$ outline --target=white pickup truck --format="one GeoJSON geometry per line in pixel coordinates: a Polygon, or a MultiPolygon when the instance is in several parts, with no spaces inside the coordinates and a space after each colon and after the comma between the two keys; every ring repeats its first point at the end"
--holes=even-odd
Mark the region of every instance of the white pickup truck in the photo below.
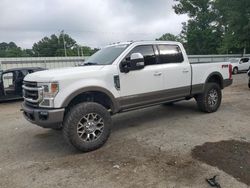
{"type": "Polygon", "coordinates": [[[27,120],[44,128],[63,129],[64,135],[69,142],[78,149],[82,151],[90,151],[99,148],[105,143],[109,136],[112,123],[111,115],[127,111],[159,104],[170,103],[182,100],[188,100],[194,97],[200,110],[209,113],[214,112],[220,107],[222,96],[221,90],[226,87],[232,84],[232,65],[226,62],[216,63],[198,63],[190,64],[183,45],[176,42],[142,41],[140,42],[132,42],[120,43],[108,46],[102,49],[89,58],[82,66],[77,67],[43,71],[27,75],[24,79],[23,91],[24,93],[24,101],[22,105],[22,109],[24,116],[27,120]]]}
{"type": "Polygon", "coordinates": [[[229,60],[232,65],[232,68],[233,74],[236,74],[241,71],[246,71],[250,70],[250,59],[246,57],[242,57],[244,58],[233,58],[229,60]]]}

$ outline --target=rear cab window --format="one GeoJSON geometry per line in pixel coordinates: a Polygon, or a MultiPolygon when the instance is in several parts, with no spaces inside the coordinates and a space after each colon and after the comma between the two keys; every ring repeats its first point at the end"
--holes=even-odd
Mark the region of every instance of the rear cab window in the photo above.
{"type": "Polygon", "coordinates": [[[160,62],[158,62],[162,64],[173,63],[182,63],[184,60],[184,58],[181,50],[179,46],[177,45],[161,44],[159,45],[157,45],[159,50],[159,58],[160,62]]]}

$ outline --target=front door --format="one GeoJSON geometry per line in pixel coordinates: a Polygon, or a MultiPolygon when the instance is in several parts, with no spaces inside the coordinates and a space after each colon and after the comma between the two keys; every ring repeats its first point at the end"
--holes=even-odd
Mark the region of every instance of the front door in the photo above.
{"type": "Polygon", "coordinates": [[[22,95],[22,91],[19,86],[21,83],[20,79],[20,75],[18,75],[18,72],[20,71],[12,71],[8,72],[4,72],[2,75],[2,82],[0,88],[1,86],[1,91],[0,100],[6,100],[17,99],[21,97],[22,95]]]}
{"type": "Polygon", "coordinates": [[[126,108],[138,106],[147,104],[152,102],[156,100],[157,92],[163,89],[163,80],[162,65],[158,64],[157,65],[156,56],[152,45],[140,45],[132,49],[122,61],[129,60],[131,53],[141,53],[144,58],[145,65],[144,69],[131,71],[127,73],[120,73],[119,78],[120,76],[120,104],[122,108],[126,108]]]}
{"type": "Polygon", "coordinates": [[[250,63],[249,58],[242,58],[240,62],[239,68],[240,66],[239,70],[241,71],[242,70],[248,70],[250,65],[249,61],[250,63]]]}

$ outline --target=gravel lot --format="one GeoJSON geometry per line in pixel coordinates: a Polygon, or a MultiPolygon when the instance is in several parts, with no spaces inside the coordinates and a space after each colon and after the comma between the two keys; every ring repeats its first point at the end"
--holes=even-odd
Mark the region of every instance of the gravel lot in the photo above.
{"type": "Polygon", "coordinates": [[[88,153],[80,153],[66,143],[63,139],[61,132],[43,129],[29,123],[23,118],[19,110],[21,102],[4,103],[0,104],[0,187],[32,187],[70,187],[74,188],[83,187],[195,187],[210,187],[204,179],[218,174],[218,180],[222,187],[242,188],[248,186],[237,179],[216,167],[211,166],[193,158],[191,153],[192,149],[207,142],[218,142],[224,140],[234,140],[250,142],[250,91],[247,86],[247,74],[234,75],[234,85],[223,90],[223,100],[222,105],[218,112],[211,114],[199,113],[194,100],[180,102],[170,107],[158,106],[113,116],[114,124],[113,131],[110,138],[104,147],[96,151],[88,153]]]}

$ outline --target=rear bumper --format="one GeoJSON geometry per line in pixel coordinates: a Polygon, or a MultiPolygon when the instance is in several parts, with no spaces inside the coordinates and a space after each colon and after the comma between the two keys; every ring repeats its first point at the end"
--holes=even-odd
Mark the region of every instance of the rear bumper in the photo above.
{"type": "Polygon", "coordinates": [[[225,79],[223,82],[223,88],[227,87],[231,85],[232,85],[233,81],[232,79],[225,79]]]}
{"type": "Polygon", "coordinates": [[[23,102],[21,106],[25,119],[32,123],[42,127],[45,128],[56,128],[60,127],[63,121],[64,113],[65,109],[64,108],[58,109],[49,109],[35,108],[28,106],[24,103],[23,102]]]}

